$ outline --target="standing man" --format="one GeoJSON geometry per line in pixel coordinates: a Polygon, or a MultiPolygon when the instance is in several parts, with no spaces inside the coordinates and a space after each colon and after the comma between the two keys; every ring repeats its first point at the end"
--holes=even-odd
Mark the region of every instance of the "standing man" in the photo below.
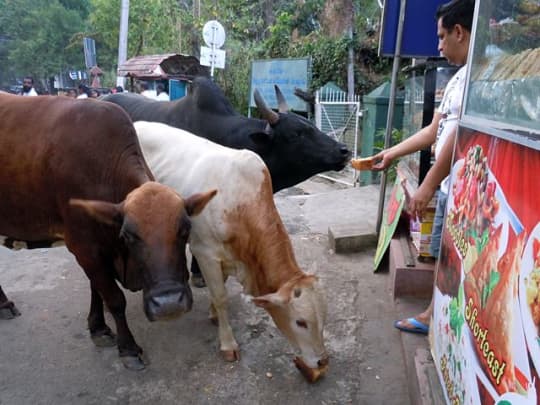
{"type": "Polygon", "coordinates": [[[26,76],[25,78],[24,76],[22,90],[20,94],[20,95],[25,96],[38,96],[38,94],[34,88],[34,84],[33,77],[29,76],[26,76]]]}
{"type": "Polygon", "coordinates": [[[151,99],[157,100],[157,94],[155,90],[151,90],[149,84],[146,82],[142,82],[140,83],[140,87],[141,91],[140,94],[151,99]]]}
{"type": "Polygon", "coordinates": [[[88,98],[89,92],[89,88],[85,85],[81,83],[81,84],[78,85],[78,89],[79,95],[78,93],[77,99],[83,99],[88,98]]]}
{"type": "MultiPolygon", "coordinates": [[[[387,168],[394,159],[429,147],[435,143],[435,162],[409,203],[408,210],[413,217],[421,217],[431,198],[437,193],[437,204],[432,233],[432,240],[430,248],[432,256],[438,259],[439,254],[446,202],[448,194],[449,178],[453,149],[456,136],[459,115],[463,99],[466,71],[465,65],[468,57],[474,9],[474,0],[453,0],[448,3],[441,5],[436,12],[438,44],[439,51],[450,63],[461,67],[447,84],[441,103],[434,115],[431,123],[407,139],[385,150],[374,156],[375,161],[374,170],[382,170],[387,168]]],[[[403,331],[423,334],[427,334],[432,313],[433,305],[433,300],[425,311],[415,316],[394,322],[395,327],[403,331]]]]}
{"type": "Polygon", "coordinates": [[[161,83],[158,83],[156,87],[157,96],[156,99],[162,101],[170,101],[170,98],[168,94],[165,90],[165,86],[161,83]]]}

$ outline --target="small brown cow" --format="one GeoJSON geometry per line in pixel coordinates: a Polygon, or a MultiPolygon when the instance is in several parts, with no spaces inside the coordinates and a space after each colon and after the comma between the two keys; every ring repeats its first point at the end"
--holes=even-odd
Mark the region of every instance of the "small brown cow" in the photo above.
{"type": "MultiPolygon", "coordinates": [[[[136,343],[128,327],[125,314],[126,303],[124,295],[116,281],[132,291],[143,290],[144,312],[150,321],[180,316],[191,309],[192,301],[184,250],[190,229],[190,216],[198,214],[215,194],[214,190],[184,199],[173,189],[155,182],[144,160],[133,125],[125,112],[111,103],[46,96],[29,98],[1,94],[0,99],[0,209],[0,235],[5,235],[4,244],[10,247],[20,247],[23,240],[27,247],[42,247],[56,241],[63,241],[90,279],[91,303],[88,321],[91,337],[97,345],[117,345],[125,367],[136,369],[145,367],[141,357],[142,350],[136,343]],[[118,341],[104,321],[103,300],[110,310],[116,324],[118,341]]],[[[0,288],[0,314],[7,318],[18,315],[18,311],[0,288]]]]}
{"type": "Polygon", "coordinates": [[[201,215],[193,219],[189,242],[192,253],[198,260],[209,289],[212,302],[211,317],[218,321],[220,346],[221,351],[226,360],[233,361],[239,358],[239,349],[228,320],[227,309],[227,294],[224,280],[233,275],[242,285],[246,293],[253,296],[252,302],[268,312],[279,329],[301,354],[294,362],[310,381],[314,381],[327,371],[329,361],[324,342],[323,332],[326,314],[326,304],[322,286],[317,277],[303,272],[296,262],[292,245],[273,200],[271,179],[267,168],[261,158],[252,151],[227,148],[182,130],[159,123],[138,121],[134,123],[145,158],[158,180],[174,188],[181,193],[188,193],[203,183],[206,187],[219,189],[219,195],[210,202],[201,215]]]}

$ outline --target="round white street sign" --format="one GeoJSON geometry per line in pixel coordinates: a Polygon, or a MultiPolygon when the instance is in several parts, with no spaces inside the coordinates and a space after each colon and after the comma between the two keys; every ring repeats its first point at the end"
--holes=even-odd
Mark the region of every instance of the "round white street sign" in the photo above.
{"type": "Polygon", "coordinates": [[[224,28],[218,21],[214,20],[210,20],[204,25],[203,30],[203,38],[206,44],[210,47],[215,46],[213,47],[220,48],[224,44],[225,40],[225,32],[224,28]]]}

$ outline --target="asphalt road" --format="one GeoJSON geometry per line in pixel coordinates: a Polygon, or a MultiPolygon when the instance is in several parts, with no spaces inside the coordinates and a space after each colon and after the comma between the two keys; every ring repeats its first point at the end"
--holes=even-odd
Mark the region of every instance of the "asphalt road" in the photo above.
{"type": "MultiPolygon", "coordinates": [[[[286,404],[408,404],[407,379],[399,334],[391,325],[397,314],[388,289],[388,274],[373,274],[372,267],[374,248],[360,253],[336,255],[329,247],[327,229],[330,224],[374,220],[376,213],[376,188],[345,188],[311,179],[298,187],[276,194],[276,203],[291,237],[298,262],[305,271],[316,274],[324,281],[329,309],[325,338],[331,360],[328,374],[315,384],[307,383],[293,365],[293,351],[264,310],[257,308],[243,298],[239,284],[234,280],[228,280],[231,325],[241,349],[241,360],[235,363],[225,363],[218,354],[217,328],[207,319],[209,300],[207,289],[194,289],[194,306],[192,311],[178,320],[160,323],[149,323],[143,314],[141,293],[126,292],[128,321],[136,340],[144,350],[148,365],[144,371],[136,372],[124,369],[114,348],[97,348],[91,342],[85,325],[90,302],[88,281],[70,253],[64,248],[57,248],[15,252],[0,248],[0,283],[22,313],[17,319],[0,321],[0,405],[48,404],[286,404]]],[[[108,316],[109,326],[114,327],[112,319],[108,316]]]]}

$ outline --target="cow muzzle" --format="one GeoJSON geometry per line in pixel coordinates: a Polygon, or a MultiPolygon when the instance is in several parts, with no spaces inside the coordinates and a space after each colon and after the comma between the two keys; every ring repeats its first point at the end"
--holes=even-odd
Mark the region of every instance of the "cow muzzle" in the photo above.
{"type": "Polygon", "coordinates": [[[150,290],[143,295],[144,311],[149,321],[168,320],[177,318],[190,311],[193,303],[192,294],[190,287],[182,285],[174,285],[172,286],[159,286],[150,290]]]}
{"type": "Polygon", "coordinates": [[[310,367],[302,358],[298,357],[294,357],[294,362],[296,366],[309,383],[313,383],[317,381],[327,373],[329,365],[329,359],[327,355],[324,357],[317,361],[317,367],[310,367]]]}

